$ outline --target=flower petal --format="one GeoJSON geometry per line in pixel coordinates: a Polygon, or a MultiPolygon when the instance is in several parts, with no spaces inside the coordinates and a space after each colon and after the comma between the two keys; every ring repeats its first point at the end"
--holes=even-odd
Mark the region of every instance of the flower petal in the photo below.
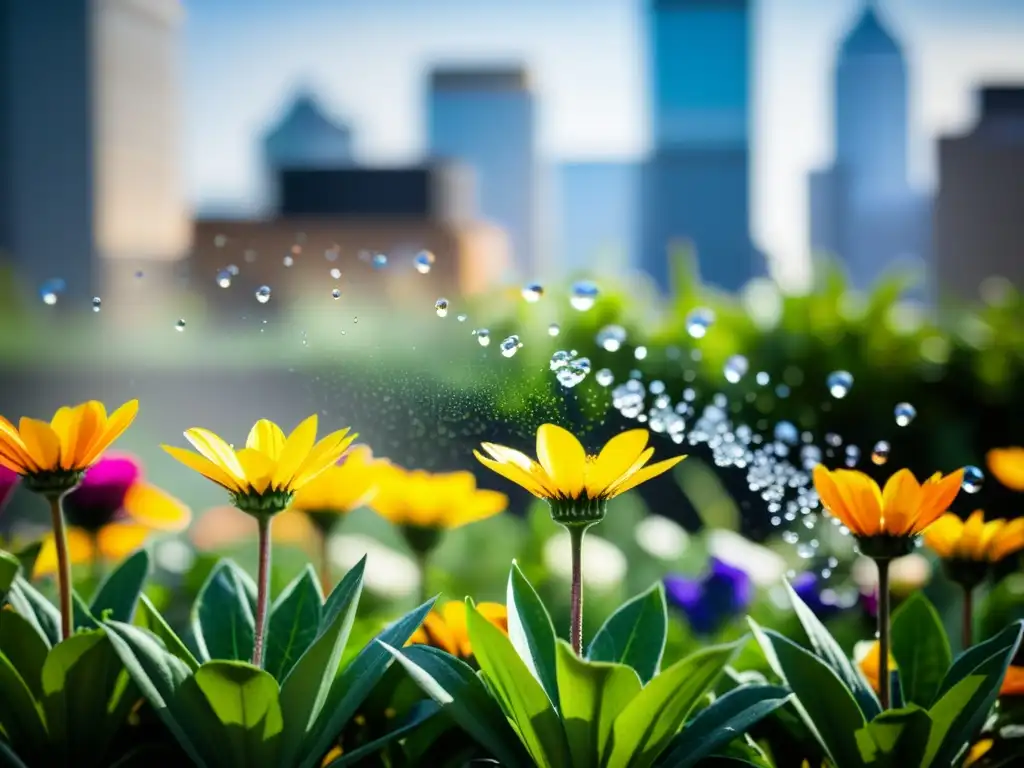
{"type": "Polygon", "coordinates": [[[281,490],[289,488],[299,469],[309,456],[315,443],[318,422],[317,415],[313,414],[300,423],[291,433],[286,440],[282,448],[272,480],[273,488],[281,490]]]}
{"type": "Polygon", "coordinates": [[[101,528],[97,535],[97,542],[100,554],[105,560],[120,560],[142,547],[152,530],[144,524],[130,522],[120,522],[106,525],[101,528]]]}
{"type": "Polygon", "coordinates": [[[344,454],[354,440],[358,437],[358,433],[349,433],[349,427],[327,435],[315,444],[296,472],[290,484],[291,490],[297,490],[316,478],[336,464],[344,454]]]}
{"type": "Polygon", "coordinates": [[[989,470],[1001,484],[1014,491],[1024,491],[1024,447],[1009,447],[990,450],[987,455],[987,464],[989,470]]]}
{"type": "Polygon", "coordinates": [[[240,492],[244,490],[244,482],[240,479],[232,476],[219,465],[205,457],[185,449],[173,446],[162,445],[163,450],[183,464],[232,492],[240,492]]]}
{"type": "Polygon", "coordinates": [[[524,453],[506,446],[485,442],[480,445],[491,457],[500,462],[516,466],[532,477],[535,483],[544,490],[543,496],[547,498],[556,497],[557,493],[554,483],[542,466],[524,453]]]}
{"type": "Polygon", "coordinates": [[[984,514],[982,510],[975,510],[968,518],[964,525],[957,548],[957,556],[971,560],[983,559],[982,539],[984,531],[984,514]]]}
{"type": "MultiPolygon", "coordinates": [[[[73,565],[87,563],[91,561],[93,554],[93,541],[89,534],[79,528],[73,527],[67,527],[67,536],[69,559],[73,565]]],[[[43,541],[33,568],[33,579],[57,573],[58,566],[55,541],[53,534],[47,534],[43,541]]]]}
{"type": "Polygon", "coordinates": [[[650,435],[646,429],[632,429],[616,435],[605,444],[595,461],[587,464],[585,481],[587,493],[590,498],[597,498],[622,478],[645,449],[650,435]]]}
{"type": "Polygon", "coordinates": [[[19,422],[19,431],[29,454],[41,471],[51,471],[60,468],[60,458],[61,446],[59,437],[53,430],[48,422],[24,417],[19,422]]]}
{"type": "Polygon", "coordinates": [[[248,484],[256,493],[263,494],[270,486],[275,473],[276,466],[274,461],[263,453],[252,448],[245,448],[237,452],[237,459],[243,470],[248,484]]]}
{"type": "Polygon", "coordinates": [[[455,528],[495,516],[507,509],[509,500],[507,496],[503,493],[491,490],[481,489],[475,491],[467,497],[465,501],[456,504],[446,510],[442,521],[442,527],[449,528],[455,528]]]}
{"type": "Polygon", "coordinates": [[[247,438],[246,447],[259,451],[275,462],[279,461],[286,439],[284,433],[276,423],[266,419],[260,419],[252,428],[247,438]]]}
{"type": "Polygon", "coordinates": [[[552,494],[539,483],[535,477],[515,464],[498,461],[485,457],[478,451],[474,450],[474,456],[484,465],[503,477],[515,483],[537,497],[542,499],[551,498],[552,494]]]}
{"type": "Polygon", "coordinates": [[[123,509],[133,520],[155,530],[177,532],[187,527],[191,518],[189,508],[182,502],[156,486],[143,482],[136,482],[130,486],[124,500],[123,509]]]}
{"type": "Polygon", "coordinates": [[[921,500],[919,506],[919,513],[913,524],[915,532],[921,532],[947,511],[959,492],[963,482],[964,470],[960,469],[944,477],[939,472],[921,486],[921,500]]]}
{"type": "Polygon", "coordinates": [[[885,484],[882,494],[882,529],[885,534],[897,536],[911,535],[913,522],[918,515],[922,496],[920,485],[910,470],[902,469],[892,475],[885,484]]]}
{"type": "Polygon", "coordinates": [[[990,561],[997,562],[1014,553],[1024,549],[1024,518],[1018,518],[1006,524],[1002,532],[992,542],[989,548],[988,557],[990,561]]]}
{"type": "Polygon", "coordinates": [[[239,487],[243,487],[247,479],[243,468],[235,452],[224,440],[214,433],[204,428],[196,427],[185,431],[184,436],[203,456],[221,468],[223,472],[235,478],[238,482],[239,487]]]}
{"type": "Polygon", "coordinates": [[[952,557],[957,548],[964,526],[963,522],[956,514],[948,513],[943,515],[925,530],[924,537],[925,543],[941,558],[946,559],[952,557]]]}
{"type": "Polygon", "coordinates": [[[621,482],[608,491],[608,498],[612,498],[625,492],[667,471],[685,459],[687,455],[680,455],[641,468],[629,475],[621,482]]]}
{"type": "MultiPolygon", "coordinates": [[[[84,455],[75,457],[78,461],[78,468],[86,468],[96,461],[105,450],[132,424],[138,412],[139,405],[138,400],[133,399],[122,405],[104,421],[102,431],[97,434],[87,446],[79,440],[79,450],[84,451],[84,455]]],[[[86,410],[91,414],[95,408],[100,413],[106,412],[98,401],[90,401],[86,410]]]]}
{"type": "Polygon", "coordinates": [[[577,498],[583,491],[586,460],[586,453],[577,438],[565,429],[552,424],[544,424],[537,431],[537,454],[539,462],[552,481],[554,488],[562,497],[577,498]]]}
{"type": "Polygon", "coordinates": [[[0,416],[0,445],[10,460],[29,472],[39,469],[30,455],[18,430],[4,417],[0,416]]]}

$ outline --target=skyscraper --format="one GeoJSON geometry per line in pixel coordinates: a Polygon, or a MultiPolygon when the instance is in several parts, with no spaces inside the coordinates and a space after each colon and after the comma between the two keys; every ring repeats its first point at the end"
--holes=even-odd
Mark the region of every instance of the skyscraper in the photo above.
{"type": "Polygon", "coordinates": [[[752,39],[750,4],[748,0],[651,0],[648,23],[650,57],[653,142],[651,155],[643,165],[641,185],[641,265],[663,289],[670,283],[667,249],[675,241],[689,241],[697,250],[703,280],[734,291],[754,275],[755,256],[750,237],[750,70],[752,39]]]}
{"type": "Polygon", "coordinates": [[[441,160],[454,160],[470,166],[474,172],[481,216],[507,230],[517,269],[524,278],[531,277],[536,269],[536,197],[537,187],[535,121],[535,103],[525,70],[520,67],[489,68],[438,68],[431,72],[428,97],[428,150],[431,157],[441,160]]]}
{"type": "Polygon", "coordinates": [[[909,136],[907,66],[899,43],[888,30],[873,3],[869,0],[840,46],[835,64],[834,107],[835,158],[831,167],[812,173],[810,180],[810,243],[812,251],[828,253],[841,258],[854,285],[863,289],[870,287],[884,270],[899,261],[926,259],[927,253],[929,202],[909,188],[907,172],[907,148],[909,136]]]}
{"type": "Polygon", "coordinates": [[[1024,260],[1021,249],[1024,238],[1024,86],[1008,87],[985,87],[980,94],[980,117],[974,128],[966,135],[941,138],[939,145],[939,185],[935,208],[935,230],[934,243],[938,291],[972,300],[977,300],[979,284],[989,276],[1008,278],[1020,290],[1024,290],[1024,260]]]}
{"type": "Polygon", "coordinates": [[[635,264],[636,239],[639,201],[638,197],[640,169],[636,162],[630,161],[565,162],[556,168],[557,209],[560,226],[557,247],[559,277],[596,268],[614,273],[635,264]]]}

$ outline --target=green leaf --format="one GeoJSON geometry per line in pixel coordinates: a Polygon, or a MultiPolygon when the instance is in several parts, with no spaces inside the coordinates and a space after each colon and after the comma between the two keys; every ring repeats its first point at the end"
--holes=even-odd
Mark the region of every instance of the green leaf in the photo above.
{"type": "Polygon", "coordinates": [[[4,768],[30,768],[18,756],[8,744],[2,739],[0,739],[0,765],[4,768]]]}
{"type": "Polygon", "coordinates": [[[5,653],[0,653],[0,727],[7,735],[15,752],[21,757],[33,765],[45,763],[48,752],[48,737],[43,715],[33,697],[31,688],[19,673],[5,653]]]}
{"type": "Polygon", "coordinates": [[[24,546],[17,551],[13,553],[18,560],[21,566],[21,573],[30,575],[34,573],[35,565],[42,548],[42,540],[36,540],[24,546]]]}
{"type": "Polygon", "coordinates": [[[918,706],[913,704],[905,708],[885,711],[855,734],[860,746],[862,759],[865,764],[893,766],[925,766],[923,761],[932,725],[932,721],[927,712],[918,706]]]}
{"type": "MultiPolygon", "coordinates": [[[[996,701],[1003,678],[1019,647],[1024,627],[1019,621],[1010,626],[1017,631],[1009,643],[1004,645],[974,669],[970,674],[944,693],[929,712],[934,724],[929,741],[926,765],[948,766],[960,751],[976,734],[985,722],[996,701]]],[[[1004,632],[992,640],[1003,638],[1005,643],[1004,632]]]]}
{"type": "Polygon", "coordinates": [[[570,764],[568,746],[562,724],[547,695],[516,652],[509,639],[501,630],[486,620],[472,605],[467,602],[467,625],[474,656],[507,717],[513,721],[528,752],[540,768],[562,768],[570,764]]]}
{"type": "Polygon", "coordinates": [[[579,658],[567,642],[558,641],[558,684],[562,702],[562,721],[572,758],[572,768],[597,768],[602,765],[603,756],[609,753],[614,721],[625,708],[641,691],[641,682],[635,670],[623,664],[589,661],[579,658]]]}
{"type": "Polygon", "coordinates": [[[34,699],[39,700],[42,696],[41,678],[42,670],[49,648],[28,619],[14,611],[0,610],[0,649],[8,658],[30,689],[34,699]]]}
{"type": "Polygon", "coordinates": [[[213,570],[200,590],[192,610],[192,626],[200,657],[204,661],[213,659],[230,660],[246,660],[251,658],[254,644],[255,624],[253,607],[237,566],[226,560],[220,562],[213,570]]]}
{"type": "Polygon", "coordinates": [[[427,695],[431,697],[457,725],[489,751],[506,768],[530,768],[533,764],[527,755],[501,709],[481,680],[466,663],[437,649],[426,646],[415,645],[400,651],[388,645],[384,646],[427,695]]]}
{"type": "Polygon", "coordinates": [[[121,662],[103,629],[79,632],[55,646],[46,658],[41,675],[43,694],[42,700],[51,742],[57,750],[58,763],[80,765],[108,765],[107,753],[138,697],[138,691],[130,684],[121,662]]]}
{"type": "Polygon", "coordinates": [[[609,617],[593,639],[588,650],[588,658],[593,661],[602,661],[626,664],[635,669],[645,685],[658,673],[665,645],[667,632],[667,610],[663,585],[659,582],[643,593],[626,602],[609,617]]]}
{"type": "Polygon", "coordinates": [[[331,622],[322,628],[316,639],[299,658],[281,685],[281,710],[287,713],[282,740],[282,765],[293,765],[309,754],[308,735],[315,734],[315,728],[329,696],[354,620],[361,592],[365,557],[336,585],[329,599],[331,622]]]}
{"type": "Polygon", "coordinates": [[[247,663],[231,661],[212,661],[204,664],[195,672],[193,680],[209,708],[209,713],[196,712],[197,718],[219,725],[214,731],[216,742],[210,745],[216,766],[234,766],[238,768],[253,768],[277,766],[279,742],[283,728],[282,712],[278,696],[278,684],[270,674],[247,663]]]}
{"type": "Polygon", "coordinates": [[[366,758],[375,755],[390,744],[409,735],[433,717],[441,710],[435,702],[431,701],[417,705],[411,715],[405,723],[384,735],[356,749],[346,752],[328,764],[326,768],[343,768],[347,766],[357,765],[366,758]]]}
{"type": "Polygon", "coordinates": [[[631,768],[646,768],[653,765],[703,696],[712,688],[730,661],[746,642],[746,638],[731,644],[707,647],[679,661],[661,672],[626,707],[614,723],[611,751],[605,758],[605,763],[611,768],[627,765],[631,768]]]}
{"type": "Polygon", "coordinates": [[[146,595],[142,593],[140,597],[139,610],[136,615],[136,624],[140,627],[149,631],[159,639],[167,650],[184,662],[193,671],[199,668],[199,663],[182,641],[172,630],[146,595]]]}
{"type": "Polygon", "coordinates": [[[89,606],[90,612],[94,617],[100,617],[109,612],[105,617],[117,621],[130,622],[133,615],[149,571],[150,557],[146,549],[140,549],[125,560],[103,581],[89,606]]]}
{"type": "Polygon", "coordinates": [[[16,556],[3,550],[0,550],[0,606],[3,603],[5,598],[20,570],[20,562],[16,556]]]}
{"type": "Polygon", "coordinates": [[[848,657],[841,647],[813,612],[804,602],[788,582],[784,580],[793,608],[807,636],[814,654],[833,670],[854,698],[866,720],[871,720],[881,712],[880,704],[873,690],[848,657]]]}
{"type": "Polygon", "coordinates": [[[688,768],[738,737],[786,702],[790,695],[790,691],[780,686],[755,685],[739,687],[722,696],[697,714],[670,743],[666,751],[659,760],[659,764],[673,768],[688,768]]]}
{"type": "Polygon", "coordinates": [[[967,676],[973,674],[975,670],[987,660],[1003,649],[1020,642],[1021,627],[1024,626],[1021,621],[1015,621],[989,640],[974,645],[957,656],[942,682],[936,697],[936,701],[967,676]]]}
{"type": "Polygon", "coordinates": [[[796,697],[794,704],[805,723],[836,765],[849,768],[861,765],[860,752],[854,733],[867,725],[863,713],[849,690],[835,670],[822,659],[783,636],[770,630],[761,629],[756,623],[748,619],[759,643],[774,670],[792,690],[796,697]]]}
{"type": "Polygon", "coordinates": [[[557,682],[555,642],[556,636],[552,622],[546,608],[534,589],[513,560],[509,575],[507,589],[508,633],[514,647],[522,660],[541,685],[555,709],[559,709],[559,687],[557,682]]]}
{"type": "Polygon", "coordinates": [[[72,606],[73,610],[72,623],[73,631],[76,632],[82,630],[95,630],[101,628],[102,624],[93,615],[89,607],[84,600],[76,591],[72,590],[72,606]]]}
{"type": "Polygon", "coordinates": [[[12,607],[30,622],[47,644],[48,648],[57,644],[61,638],[61,617],[59,611],[23,577],[17,576],[12,584],[8,597],[8,601],[12,607]]]}
{"type": "Polygon", "coordinates": [[[314,640],[319,632],[323,599],[318,579],[313,567],[307,564],[305,568],[281,593],[271,608],[266,645],[264,668],[277,680],[284,680],[296,662],[314,640]]]}
{"type": "Polygon", "coordinates": [[[914,594],[892,615],[892,651],[898,671],[903,701],[926,707],[932,703],[952,662],[952,653],[941,619],[933,606],[923,594],[919,592],[914,594]]]}

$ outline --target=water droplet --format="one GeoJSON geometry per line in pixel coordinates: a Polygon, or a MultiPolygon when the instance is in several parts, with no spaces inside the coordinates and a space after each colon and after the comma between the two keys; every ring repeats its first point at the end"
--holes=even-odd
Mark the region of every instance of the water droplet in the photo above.
{"type": "Polygon", "coordinates": [[[886,464],[889,458],[891,450],[890,444],[886,441],[880,440],[875,445],[872,451],[871,459],[874,464],[880,466],[886,464]]]}
{"type": "Polygon", "coordinates": [[[563,387],[568,388],[574,387],[583,381],[590,372],[591,368],[591,364],[588,358],[582,357],[570,360],[568,365],[557,371],[556,376],[557,380],[563,387]]]}
{"type": "Polygon", "coordinates": [[[543,295],[544,289],[541,284],[535,282],[526,285],[521,290],[522,297],[529,303],[537,303],[543,295]]]}
{"type": "Polygon", "coordinates": [[[846,466],[852,468],[856,466],[859,461],[861,456],[861,452],[859,447],[855,445],[847,445],[845,452],[846,456],[845,461],[846,466]]]}
{"type": "Polygon", "coordinates": [[[457,315],[457,321],[461,323],[462,322],[464,322],[468,319],[468,315],[462,313],[457,315]]]}
{"type": "Polygon", "coordinates": [[[557,337],[560,333],[560,328],[559,324],[555,323],[551,323],[548,328],[548,335],[552,337],[557,337]]]}
{"type": "Polygon", "coordinates": [[[271,299],[271,287],[264,285],[258,288],[255,293],[255,296],[258,302],[265,305],[271,299]]]}
{"type": "Polygon", "coordinates": [[[756,377],[756,381],[758,385],[765,386],[770,383],[770,376],[766,371],[762,371],[757,373],[756,377]]]}
{"type": "Polygon", "coordinates": [[[607,325],[600,329],[596,337],[596,343],[606,351],[611,352],[618,351],[625,342],[627,338],[627,331],[622,325],[607,325]]]}
{"type": "Polygon", "coordinates": [[[749,370],[749,364],[747,358],[741,355],[732,355],[726,362],[724,368],[724,374],[727,381],[734,384],[739,382],[749,370]]]}
{"type": "Polygon", "coordinates": [[[447,299],[443,298],[439,298],[435,303],[435,309],[437,316],[443,318],[447,316],[449,303],[447,299]]]}
{"type": "Polygon", "coordinates": [[[842,445],[842,438],[839,434],[830,432],[825,435],[825,440],[828,445],[833,448],[838,447],[842,445]]]}
{"type": "Polygon", "coordinates": [[[330,271],[330,275],[335,281],[341,278],[342,274],[341,270],[337,268],[332,268],[330,271]]]}
{"type": "Polygon", "coordinates": [[[414,264],[417,271],[421,274],[428,274],[430,271],[435,261],[435,257],[433,253],[427,250],[423,250],[418,253],[414,260],[414,264]]]}
{"type": "Polygon", "coordinates": [[[799,432],[793,423],[788,421],[780,421],[775,425],[774,432],[774,440],[791,445],[796,445],[799,440],[799,432]]]}
{"type": "Polygon", "coordinates": [[[842,399],[848,394],[854,383],[853,376],[848,371],[842,370],[832,372],[828,375],[826,383],[828,389],[832,396],[837,399],[842,399]]]}
{"type": "Polygon", "coordinates": [[[331,291],[331,297],[336,300],[341,298],[341,293],[340,289],[336,288],[331,291]]]}
{"type": "Polygon", "coordinates": [[[977,493],[982,487],[984,480],[984,475],[981,469],[972,465],[964,468],[964,472],[962,485],[962,489],[969,494],[977,493]]]}
{"type": "Polygon", "coordinates": [[[907,402],[903,402],[896,405],[894,411],[895,420],[898,426],[902,427],[906,427],[913,421],[916,416],[916,410],[913,405],[907,402]]]}
{"type": "Polygon", "coordinates": [[[388,262],[388,256],[382,253],[378,253],[372,256],[372,264],[375,269],[382,269],[386,267],[388,262]]]}
{"type": "Polygon", "coordinates": [[[234,264],[229,264],[226,268],[226,270],[232,277],[236,276],[241,272],[238,266],[234,264]]]}
{"type": "Polygon", "coordinates": [[[183,319],[179,319],[175,325],[175,329],[179,332],[183,332],[186,327],[186,321],[183,319]]]}
{"type": "Polygon", "coordinates": [[[59,278],[47,280],[40,286],[40,297],[44,304],[51,306],[57,304],[59,297],[66,289],[66,284],[64,280],[59,278]]]}
{"type": "Polygon", "coordinates": [[[92,308],[93,312],[100,312],[102,305],[102,301],[101,297],[97,296],[92,299],[92,308]]]}
{"type": "Polygon", "coordinates": [[[512,358],[523,345],[518,336],[514,334],[505,338],[500,344],[500,348],[502,355],[508,358],[512,358]]]}
{"type": "Polygon", "coordinates": [[[480,346],[485,347],[489,346],[490,342],[490,333],[488,329],[484,328],[485,329],[476,329],[472,331],[473,335],[477,337],[477,340],[480,346]]]}
{"type": "Polygon", "coordinates": [[[693,309],[689,312],[686,318],[686,329],[688,334],[691,338],[698,339],[703,338],[715,321],[715,314],[711,309],[703,307],[693,309]]]}
{"type": "Polygon", "coordinates": [[[647,358],[648,351],[646,346],[637,346],[634,351],[634,356],[636,360],[643,360],[647,358]]]}
{"type": "Polygon", "coordinates": [[[230,287],[232,282],[232,275],[230,271],[226,269],[218,271],[216,278],[216,282],[218,286],[225,289],[230,287]]]}
{"type": "Polygon", "coordinates": [[[563,350],[558,350],[551,356],[549,363],[549,369],[552,371],[556,371],[568,365],[569,361],[572,359],[572,355],[569,351],[563,350]]]}
{"type": "Polygon", "coordinates": [[[609,387],[614,381],[614,374],[609,368],[602,368],[595,374],[595,378],[598,384],[603,387],[609,387]]]}
{"type": "Polygon", "coordinates": [[[587,280],[583,280],[577,282],[572,285],[570,299],[570,305],[575,309],[579,311],[587,311],[593,307],[599,294],[599,288],[594,282],[587,280]]]}
{"type": "Polygon", "coordinates": [[[293,266],[294,262],[294,258],[290,255],[286,255],[283,259],[283,263],[284,267],[289,267],[293,266]]]}

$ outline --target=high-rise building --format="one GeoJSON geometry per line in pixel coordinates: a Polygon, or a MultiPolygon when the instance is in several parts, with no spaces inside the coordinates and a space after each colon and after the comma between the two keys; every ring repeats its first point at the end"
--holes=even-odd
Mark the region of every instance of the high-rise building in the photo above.
{"type": "Polygon", "coordinates": [[[900,45],[884,23],[874,3],[870,0],[860,9],[858,18],[840,45],[835,65],[833,122],[835,154],[831,167],[811,173],[809,193],[811,250],[839,257],[844,264],[854,287],[868,289],[884,270],[900,262],[927,260],[930,201],[913,191],[908,182],[907,150],[909,135],[907,65],[900,45]]]}
{"type": "Polygon", "coordinates": [[[564,275],[596,269],[613,272],[635,265],[638,234],[640,166],[635,162],[596,161],[563,163],[556,170],[557,210],[560,227],[556,251],[559,255],[558,267],[564,275]]]}
{"type": "Polygon", "coordinates": [[[756,255],[750,239],[750,94],[752,39],[750,0],[651,0],[648,31],[650,58],[653,147],[641,171],[641,265],[662,288],[668,288],[671,279],[668,252],[671,244],[686,241],[696,248],[704,281],[734,291],[754,276],[756,255]]]}
{"type": "Polygon", "coordinates": [[[984,87],[980,93],[980,118],[972,130],[965,135],[939,139],[939,184],[935,207],[934,244],[938,292],[976,300],[980,284],[988,277],[998,276],[1011,280],[1019,290],[1024,290],[1024,202],[1024,85],[1013,87],[984,87]]]}
{"type": "Polygon", "coordinates": [[[461,162],[470,167],[475,177],[479,211],[483,218],[505,229],[510,239],[516,267],[523,277],[530,277],[538,267],[535,258],[537,239],[536,217],[537,187],[535,122],[535,101],[525,70],[518,66],[487,68],[438,68],[431,73],[427,101],[429,156],[438,160],[461,162]]]}
{"type": "Polygon", "coordinates": [[[96,257],[103,258],[105,268],[122,261],[141,259],[174,260],[183,256],[191,236],[181,164],[177,31],[183,14],[179,0],[96,0],[56,4],[14,0],[0,4],[0,250],[8,253],[20,275],[37,285],[52,278],[64,281],[69,295],[87,296],[100,288],[96,257]]]}

